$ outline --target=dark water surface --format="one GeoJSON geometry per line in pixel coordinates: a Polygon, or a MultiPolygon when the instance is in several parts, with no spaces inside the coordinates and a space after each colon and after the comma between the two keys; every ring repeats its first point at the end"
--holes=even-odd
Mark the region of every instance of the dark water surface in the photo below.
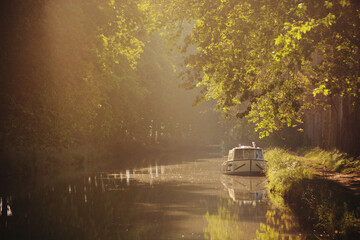
{"type": "Polygon", "coordinates": [[[178,161],[176,156],[171,159],[143,164],[147,167],[139,168],[119,169],[86,175],[69,176],[54,180],[49,179],[33,182],[24,182],[13,180],[1,184],[0,194],[1,216],[1,226],[0,239],[254,239],[280,235],[288,237],[295,234],[296,224],[289,215],[275,210],[268,196],[265,177],[245,177],[221,175],[219,171],[223,158],[189,158],[178,161]]]}

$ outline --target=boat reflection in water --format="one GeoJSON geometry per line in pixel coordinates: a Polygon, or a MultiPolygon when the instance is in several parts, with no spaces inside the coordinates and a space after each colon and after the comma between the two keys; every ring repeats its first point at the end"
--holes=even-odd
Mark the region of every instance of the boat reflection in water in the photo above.
{"type": "Polygon", "coordinates": [[[222,183],[228,192],[231,199],[235,202],[239,203],[239,205],[251,205],[255,207],[259,202],[263,201],[266,197],[266,189],[267,183],[265,177],[241,176],[222,175],[220,179],[222,183]]]}
{"type": "Polygon", "coordinates": [[[207,226],[204,230],[206,240],[207,239],[254,239],[257,237],[256,233],[260,231],[260,225],[266,223],[266,215],[269,205],[266,196],[266,177],[261,177],[228,175],[227,175],[220,175],[220,181],[225,188],[230,199],[225,201],[221,199],[218,204],[217,211],[211,213],[210,211],[205,214],[204,218],[207,222],[207,226]]]}

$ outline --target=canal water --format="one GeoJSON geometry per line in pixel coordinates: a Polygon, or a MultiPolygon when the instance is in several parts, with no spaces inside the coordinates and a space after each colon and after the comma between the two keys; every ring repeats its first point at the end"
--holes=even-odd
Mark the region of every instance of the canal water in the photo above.
{"type": "Polygon", "coordinates": [[[267,190],[267,182],[265,177],[251,177],[227,176],[220,173],[221,158],[184,157],[180,160],[176,157],[161,160],[145,162],[139,167],[113,169],[106,171],[64,177],[53,180],[49,179],[31,182],[8,182],[0,186],[7,186],[6,190],[2,189],[0,201],[1,209],[1,239],[143,239],[265,239],[277,236],[296,238],[302,236],[297,231],[296,221],[287,213],[279,210],[275,207],[267,190]]]}

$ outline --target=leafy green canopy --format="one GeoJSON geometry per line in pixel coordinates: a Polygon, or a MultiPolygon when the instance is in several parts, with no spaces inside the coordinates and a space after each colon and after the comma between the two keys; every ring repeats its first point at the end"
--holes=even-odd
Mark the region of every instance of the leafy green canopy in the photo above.
{"type": "Polygon", "coordinates": [[[215,133],[207,130],[217,125],[217,116],[213,115],[211,122],[191,106],[192,93],[177,88],[176,76],[172,66],[178,62],[179,53],[169,56],[161,38],[155,31],[162,26],[155,16],[161,16],[161,9],[157,9],[150,1],[136,0],[90,0],[84,1],[62,0],[36,0],[28,1],[14,0],[0,3],[0,15],[4,16],[0,22],[0,26],[3,32],[0,43],[0,154],[8,154],[11,150],[9,146],[28,151],[61,148],[75,148],[85,146],[95,146],[103,150],[105,145],[124,145],[134,143],[147,144],[151,142],[187,142],[185,138],[201,141],[210,139],[202,134],[219,136],[215,133]]]}
{"type": "Polygon", "coordinates": [[[36,0],[27,2],[15,0],[10,3],[1,3],[2,16],[8,16],[0,22],[4,33],[0,46],[1,51],[0,56],[1,83],[0,98],[0,134],[7,142],[19,145],[67,146],[75,143],[92,141],[91,137],[100,140],[109,137],[111,132],[121,136],[129,127],[125,123],[131,122],[139,116],[135,113],[140,112],[139,106],[145,91],[139,84],[139,80],[135,73],[134,69],[145,44],[140,39],[147,30],[147,10],[142,8],[141,1],[100,1],[96,0],[82,1],[70,1],[36,0]]]}
{"type": "Polygon", "coordinates": [[[171,1],[154,1],[162,11],[158,16],[170,33],[168,37],[171,41],[180,35],[177,26],[183,22],[194,22],[193,31],[185,39],[185,44],[181,49],[184,53],[192,46],[196,46],[197,52],[187,55],[185,63],[188,68],[185,72],[188,78],[185,86],[191,88],[202,87],[202,94],[198,101],[217,99],[217,108],[223,111],[230,117],[247,117],[255,123],[261,137],[267,136],[274,131],[286,126],[296,127],[302,123],[301,117],[307,109],[319,104],[325,104],[326,96],[338,95],[351,96],[358,102],[360,94],[360,66],[359,62],[360,38],[360,7],[358,1],[342,0],[327,1],[295,0],[202,0],[196,1],[175,0],[171,1]]]}

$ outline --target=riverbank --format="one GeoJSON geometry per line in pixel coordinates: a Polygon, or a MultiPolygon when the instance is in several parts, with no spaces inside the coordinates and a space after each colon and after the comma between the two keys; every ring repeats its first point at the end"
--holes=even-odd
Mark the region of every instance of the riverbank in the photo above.
{"type": "MultiPolygon", "coordinates": [[[[265,156],[268,161],[269,165],[266,173],[269,181],[269,187],[270,193],[283,200],[283,205],[278,203],[278,207],[287,207],[298,218],[300,227],[316,238],[347,239],[358,239],[360,236],[360,214],[359,197],[357,193],[336,181],[329,178],[321,172],[319,167],[313,167],[316,160],[309,157],[300,156],[282,149],[273,149],[267,152],[265,156]]],[[[324,164],[327,160],[323,160],[324,164]]]]}

